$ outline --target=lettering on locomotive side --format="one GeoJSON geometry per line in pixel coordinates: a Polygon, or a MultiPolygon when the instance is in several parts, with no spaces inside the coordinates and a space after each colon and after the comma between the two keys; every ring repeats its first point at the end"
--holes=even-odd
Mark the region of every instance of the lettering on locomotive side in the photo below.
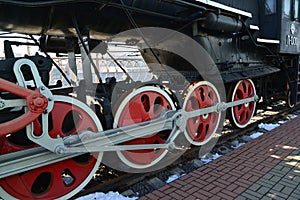
{"type": "Polygon", "coordinates": [[[298,38],[296,36],[288,35],[286,37],[286,44],[292,46],[297,46],[298,44],[298,38]]]}
{"type": "Polygon", "coordinates": [[[295,35],[297,31],[295,24],[291,24],[290,27],[290,34],[286,35],[286,44],[292,46],[297,46],[298,44],[298,37],[296,36],[295,35]]]}

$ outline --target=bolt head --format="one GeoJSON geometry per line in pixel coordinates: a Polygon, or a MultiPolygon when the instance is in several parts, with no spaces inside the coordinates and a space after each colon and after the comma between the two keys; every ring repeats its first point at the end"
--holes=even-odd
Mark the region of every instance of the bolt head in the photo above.
{"type": "Polygon", "coordinates": [[[5,103],[2,101],[0,101],[0,108],[4,108],[5,107],[5,103]]]}

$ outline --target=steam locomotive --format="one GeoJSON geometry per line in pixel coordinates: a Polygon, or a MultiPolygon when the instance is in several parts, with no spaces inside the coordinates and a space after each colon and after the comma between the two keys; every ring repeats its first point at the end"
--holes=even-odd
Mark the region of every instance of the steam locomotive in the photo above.
{"type": "Polygon", "coordinates": [[[299,36],[299,0],[257,0],[253,1],[237,0],[100,0],[35,1],[0,0],[0,38],[7,38],[4,42],[5,59],[0,62],[0,196],[5,199],[67,199],[78,193],[92,178],[101,162],[123,171],[142,172],[164,167],[184,152],[190,144],[198,146],[210,144],[223,126],[224,117],[228,117],[233,127],[244,128],[249,124],[256,110],[256,105],[259,100],[268,103],[278,96],[285,96],[287,106],[292,107],[300,101],[299,74],[299,36]],[[109,45],[112,41],[119,45],[136,46],[153,75],[151,79],[146,81],[132,79],[121,63],[110,54],[109,45]],[[99,67],[93,60],[95,54],[108,55],[127,77],[123,81],[110,76],[105,80],[99,76],[99,67]],[[78,78],[78,67],[74,62],[79,55],[82,59],[83,78],[76,81],[70,79],[51,58],[50,53],[67,55],[72,73],[78,78]],[[17,45],[38,46],[43,54],[16,56],[13,49],[17,45]],[[51,68],[57,68],[69,83],[69,87],[63,87],[59,81],[55,84],[49,84],[51,68]],[[13,33],[23,34],[27,42],[15,41],[13,33]]]}

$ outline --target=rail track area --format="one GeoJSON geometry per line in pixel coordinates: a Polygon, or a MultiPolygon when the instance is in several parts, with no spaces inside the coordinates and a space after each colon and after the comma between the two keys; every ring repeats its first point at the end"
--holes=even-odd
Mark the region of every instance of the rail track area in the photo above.
{"type": "MultiPolygon", "coordinates": [[[[200,147],[193,147],[189,150],[171,165],[163,169],[152,172],[139,174],[133,174],[123,173],[112,169],[104,165],[100,166],[94,177],[84,190],[73,198],[92,198],[99,192],[104,195],[116,195],[121,194],[121,197],[125,196],[144,199],[184,199],[188,197],[192,199],[220,198],[231,199],[237,196],[237,190],[240,194],[243,188],[245,191],[253,183],[265,174],[282,159],[291,151],[289,148],[276,158],[281,158],[270,161],[270,154],[265,154],[266,160],[261,164],[251,164],[247,167],[245,163],[249,163],[256,159],[256,152],[261,150],[256,150],[252,154],[252,149],[259,147],[266,150],[273,149],[268,147],[271,141],[276,142],[274,138],[278,138],[278,145],[287,145],[282,130],[290,131],[292,133],[286,133],[287,138],[295,138],[299,137],[295,129],[297,122],[295,118],[300,114],[299,106],[292,108],[285,108],[284,101],[279,100],[271,106],[258,106],[257,112],[250,125],[244,129],[234,129],[226,119],[222,133],[218,138],[216,145],[212,148],[207,145],[200,147]],[[238,158],[241,151],[251,156],[242,156],[238,158]],[[230,168],[236,168],[238,172],[233,172],[230,168]],[[271,137],[274,131],[278,136],[271,137]],[[281,125],[280,129],[271,130],[281,125]],[[263,168],[263,170],[255,175],[255,173],[263,168]],[[207,149],[211,149],[210,153],[207,154],[207,149]],[[254,167],[252,171],[246,172],[254,167]],[[227,179],[234,180],[228,182],[227,179]],[[216,174],[212,173],[216,170],[216,174]],[[281,133],[282,138],[279,138],[281,133]]],[[[245,193],[243,197],[253,199],[262,197],[262,191],[266,191],[265,185],[269,182],[262,182],[257,186],[253,186],[253,188],[259,187],[263,188],[260,193],[254,194],[256,190],[245,193]]],[[[268,194],[270,198],[276,197],[277,193],[279,194],[278,198],[285,197],[290,194],[285,194],[278,192],[268,194]]],[[[265,153],[259,153],[257,162],[265,160],[259,157],[265,153]]],[[[297,186],[296,181],[291,187],[297,186]]],[[[276,155],[282,152],[278,150],[276,155]]]]}

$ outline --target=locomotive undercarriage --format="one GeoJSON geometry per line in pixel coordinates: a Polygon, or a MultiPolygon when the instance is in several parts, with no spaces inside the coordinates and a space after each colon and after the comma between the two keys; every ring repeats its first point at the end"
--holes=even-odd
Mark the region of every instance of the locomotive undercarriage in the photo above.
{"type": "MultiPolygon", "coordinates": [[[[182,105],[178,106],[169,93],[162,87],[152,83],[145,84],[133,89],[128,89],[129,95],[122,100],[113,125],[108,124],[111,120],[104,120],[111,117],[97,116],[93,110],[84,103],[69,96],[55,94],[57,89],[49,89],[46,81],[41,79],[41,74],[45,75],[43,70],[39,69],[32,59],[24,57],[16,60],[13,66],[13,72],[17,85],[1,78],[1,108],[2,116],[8,116],[16,110],[20,113],[15,117],[7,117],[0,126],[1,132],[1,142],[0,173],[2,191],[5,197],[28,198],[34,196],[35,198],[56,197],[67,198],[80,191],[92,176],[101,161],[104,152],[116,152],[123,163],[138,172],[144,171],[156,165],[165,157],[175,151],[183,152],[189,148],[189,144],[202,145],[206,143],[215,136],[217,129],[222,123],[221,113],[229,108],[244,106],[247,107],[257,101],[258,97],[255,92],[247,98],[236,98],[232,97],[232,101],[226,102],[221,101],[217,90],[210,82],[204,81],[191,83],[182,105]],[[133,111],[129,104],[139,104],[137,98],[142,100],[140,113],[144,109],[154,109],[152,115],[145,118],[138,116],[132,121],[126,121],[126,115],[133,111]],[[26,189],[12,189],[12,185],[16,180],[23,181],[26,174],[31,176],[29,183],[23,183],[22,187],[27,188],[24,196],[20,194],[26,189]],[[56,192],[56,188],[46,184],[43,189],[36,189],[37,184],[43,182],[51,182],[49,177],[54,177],[55,182],[61,182],[61,188],[56,192]],[[198,91],[202,91],[203,105],[196,105],[190,103],[198,98],[198,91]],[[26,81],[34,80],[34,87],[27,88],[26,81]],[[184,136],[188,142],[186,144],[177,138],[184,136]],[[18,140],[27,141],[26,144],[18,145],[18,140]],[[194,123],[197,118],[204,128],[194,123]],[[81,172],[82,167],[89,168],[86,172],[81,172]],[[70,120],[76,121],[71,125],[66,125],[70,120]],[[141,151],[146,155],[140,156],[141,151]],[[112,126],[112,130],[106,128],[112,126]],[[193,135],[193,131],[199,134],[193,135]],[[81,167],[75,167],[80,163],[81,167]],[[105,124],[105,131],[102,124],[105,124]],[[70,118],[70,113],[74,114],[70,118]]],[[[96,92],[95,97],[106,96],[107,94],[96,92]]],[[[107,111],[101,111],[102,116],[107,111]]],[[[102,88],[98,83],[97,88],[102,88]]],[[[73,88],[74,92],[79,88],[73,88]]],[[[103,83],[104,87],[109,87],[103,83]]],[[[176,158],[179,154],[174,154],[176,158]]]]}

